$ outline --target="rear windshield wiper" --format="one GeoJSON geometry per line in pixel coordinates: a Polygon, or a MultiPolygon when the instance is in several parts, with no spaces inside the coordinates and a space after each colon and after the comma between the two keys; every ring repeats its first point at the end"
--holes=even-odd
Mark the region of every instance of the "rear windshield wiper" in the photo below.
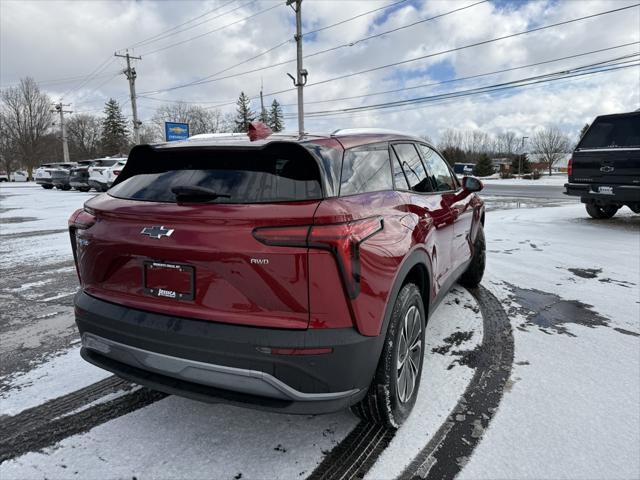
{"type": "Polygon", "coordinates": [[[175,195],[178,201],[211,201],[220,198],[230,198],[230,195],[226,194],[221,194],[209,188],[197,186],[175,186],[171,188],[171,192],[175,195]]]}

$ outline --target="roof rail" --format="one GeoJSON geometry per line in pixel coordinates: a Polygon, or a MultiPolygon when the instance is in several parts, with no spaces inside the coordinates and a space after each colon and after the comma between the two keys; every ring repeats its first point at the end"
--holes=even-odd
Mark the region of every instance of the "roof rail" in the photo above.
{"type": "Polygon", "coordinates": [[[372,134],[389,134],[407,136],[413,136],[413,135],[400,131],[381,128],[369,127],[364,128],[358,128],[338,129],[332,132],[330,136],[343,135],[372,134]]]}

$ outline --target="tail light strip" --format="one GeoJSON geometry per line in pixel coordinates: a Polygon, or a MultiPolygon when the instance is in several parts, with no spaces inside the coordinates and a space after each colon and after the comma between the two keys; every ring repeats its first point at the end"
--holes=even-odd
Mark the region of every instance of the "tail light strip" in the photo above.
{"type": "Polygon", "coordinates": [[[79,209],[74,212],[69,219],[68,223],[73,256],[77,274],[80,282],[81,282],[77,253],[77,234],[79,230],[86,230],[95,224],[97,220],[93,210],[86,207],[83,209],[79,209]]]}
{"type": "Polygon", "coordinates": [[[263,227],[254,229],[253,236],[261,243],[272,246],[309,248],[327,250],[333,253],[341,273],[345,287],[351,299],[356,298],[360,290],[360,245],[374,235],[383,230],[383,219],[379,217],[371,217],[365,219],[343,223],[318,225],[311,225],[276,227],[263,227]]]}

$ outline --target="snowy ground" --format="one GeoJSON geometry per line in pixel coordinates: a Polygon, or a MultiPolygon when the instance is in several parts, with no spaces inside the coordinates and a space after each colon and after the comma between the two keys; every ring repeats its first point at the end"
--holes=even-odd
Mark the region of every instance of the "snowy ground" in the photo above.
{"type": "MultiPolygon", "coordinates": [[[[501,199],[489,199],[486,223],[488,258],[484,285],[500,299],[513,327],[516,355],[509,380],[493,418],[458,477],[467,479],[492,478],[640,478],[640,217],[624,209],[610,221],[589,220],[582,205],[535,201],[500,203],[501,199]]],[[[324,416],[288,416],[201,403],[170,396],[79,431],[39,451],[32,451],[0,463],[0,479],[38,478],[304,478],[310,474],[334,446],[340,443],[359,421],[348,412],[324,416]]],[[[80,360],[69,295],[77,286],[66,235],[66,220],[91,194],[43,190],[30,184],[0,186],[0,297],[2,304],[0,327],[0,439],[4,420],[109,378],[108,374],[80,360]]],[[[460,361],[464,354],[478,349],[483,335],[483,321],[474,298],[457,286],[430,320],[422,385],[414,412],[368,472],[367,479],[384,479],[398,476],[441,427],[471,381],[475,367],[460,361]]],[[[75,412],[101,402],[116,401],[122,393],[118,391],[65,414],[72,422],[75,412]]]]}

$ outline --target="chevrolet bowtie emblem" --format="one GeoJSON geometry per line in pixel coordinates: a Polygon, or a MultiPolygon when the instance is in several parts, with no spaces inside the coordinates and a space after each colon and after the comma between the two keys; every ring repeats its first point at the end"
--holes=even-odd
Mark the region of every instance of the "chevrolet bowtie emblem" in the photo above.
{"type": "Polygon", "coordinates": [[[140,233],[148,236],[155,239],[159,239],[162,237],[167,237],[171,236],[174,231],[173,229],[168,229],[163,226],[153,226],[151,227],[145,227],[140,233]]]}

